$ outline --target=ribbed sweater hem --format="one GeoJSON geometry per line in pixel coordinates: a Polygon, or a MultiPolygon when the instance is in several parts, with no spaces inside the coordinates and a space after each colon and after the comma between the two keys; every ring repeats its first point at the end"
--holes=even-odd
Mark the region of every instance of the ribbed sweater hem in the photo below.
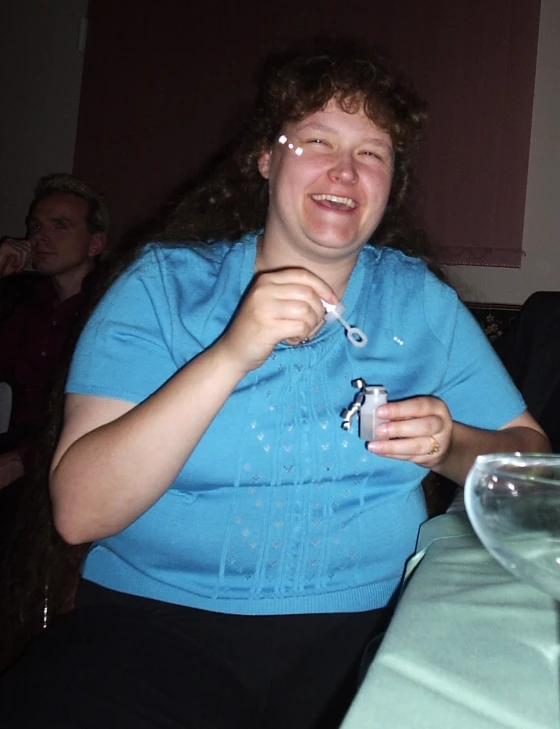
{"type": "Polygon", "coordinates": [[[134,595],[208,611],[228,614],[245,615],[281,615],[300,614],[362,612],[383,607],[389,602],[399,583],[397,579],[335,591],[300,595],[280,595],[261,597],[248,596],[235,598],[222,596],[212,597],[202,595],[151,580],[139,574],[135,580],[130,573],[127,580],[112,581],[109,574],[93,574],[87,569],[83,576],[88,580],[110,589],[134,595]]]}

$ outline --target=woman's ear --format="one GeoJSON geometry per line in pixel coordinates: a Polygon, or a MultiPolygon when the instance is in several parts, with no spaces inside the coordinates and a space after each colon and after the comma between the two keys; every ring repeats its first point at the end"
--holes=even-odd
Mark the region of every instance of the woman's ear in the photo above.
{"type": "Polygon", "coordinates": [[[260,154],[258,163],[258,167],[259,171],[263,178],[268,180],[269,176],[272,150],[268,150],[260,154]]]}

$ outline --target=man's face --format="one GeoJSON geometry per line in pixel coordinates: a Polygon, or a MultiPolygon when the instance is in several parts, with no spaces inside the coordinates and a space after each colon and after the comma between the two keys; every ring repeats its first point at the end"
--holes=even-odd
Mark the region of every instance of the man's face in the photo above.
{"type": "Polygon", "coordinates": [[[84,275],[92,268],[95,257],[102,252],[105,242],[105,233],[89,233],[86,222],[89,211],[89,204],[81,198],[71,193],[52,193],[34,205],[28,221],[28,238],[31,244],[31,261],[35,270],[43,275],[58,276],[83,269],[84,275]]]}

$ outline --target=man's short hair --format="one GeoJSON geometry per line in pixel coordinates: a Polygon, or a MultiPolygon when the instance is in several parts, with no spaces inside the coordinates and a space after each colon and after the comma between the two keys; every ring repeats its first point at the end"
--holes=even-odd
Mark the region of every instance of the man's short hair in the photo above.
{"type": "Polygon", "coordinates": [[[108,208],[102,196],[81,178],[65,173],[56,173],[41,177],[38,181],[34,191],[33,199],[30,205],[27,220],[31,217],[35,205],[43,199],[54,193],[70,193],[84,200],[89,206],[89,212],[86,218],[86,227],[91,234],[99,232],[108,233],[110,224],[108,208]]]}

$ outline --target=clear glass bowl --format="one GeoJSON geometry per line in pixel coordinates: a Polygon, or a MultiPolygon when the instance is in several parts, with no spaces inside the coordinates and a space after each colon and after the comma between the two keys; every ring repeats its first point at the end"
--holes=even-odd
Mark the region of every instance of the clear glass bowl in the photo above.
{"type": "Polygon", "coordinates": [[[465,486],[465,503],[467,512],[473,527],[481,541],[491,554],[508,570],[522,581],[532,584],[560,601],[560,455],[514,453],[516,454],[491,454],[478,457],[468,475],[465,486]]]}

